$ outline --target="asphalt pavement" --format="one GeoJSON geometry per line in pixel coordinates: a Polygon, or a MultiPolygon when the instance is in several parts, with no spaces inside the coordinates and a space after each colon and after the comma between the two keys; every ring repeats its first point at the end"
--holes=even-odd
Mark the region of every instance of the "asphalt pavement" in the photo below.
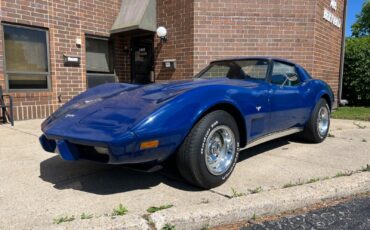
{"type": "Polygon", "coordinates": [[[330,207],[316,210],[301,215],[284,217],[275,221],[269,221],[247,227],[241,228],[243,230],[255,230],[280,229],[287,230],[308,229],[312,230],[316,229],[335,230],[370,230],[370,196],[367,197],[359,198],[330,207]]]}

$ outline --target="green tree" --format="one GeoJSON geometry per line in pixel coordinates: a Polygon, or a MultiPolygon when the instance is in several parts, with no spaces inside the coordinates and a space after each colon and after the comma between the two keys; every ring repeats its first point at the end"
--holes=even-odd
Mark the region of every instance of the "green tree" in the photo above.
{"type": "Polygon", "coordinates": [[[357,17],[357,21],[352,25],[352,36],[357,37],[367,36],[370,35],[370,1],[365,1],[361,13],[356,16],[357,17]]]}
{"type": "Polygon", "coordinates": [[[344,66],[343,93],[343,98],[349,100],[351,105],[361,105],[370,106],[370,36],[366,36],[364,37],[354,38],[354,37],[346,39],[345,61],[344,66]]]}

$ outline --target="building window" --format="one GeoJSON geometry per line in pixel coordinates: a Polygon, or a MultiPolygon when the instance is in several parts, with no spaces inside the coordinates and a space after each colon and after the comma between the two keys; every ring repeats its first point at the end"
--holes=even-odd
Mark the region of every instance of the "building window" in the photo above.
{"type": "Polygon", "coordinates": [[[104,38],[92,37],[86,36],[86,62],[87,80],[87,84],[88,88],[91,88],[101,84],[115,82],[116,80],[113,67],[113,55],[112,44],[108,38],[104,38]]]}
{"type": "Polygon", "coordinates": [[[7,82],[7,86],[9,90],[37,90],[48,89],[50,84],[50,74],[48,48],[48,34],[47,30],[15,25],[3,24],[5,56],[5,70],[7,82]]]}

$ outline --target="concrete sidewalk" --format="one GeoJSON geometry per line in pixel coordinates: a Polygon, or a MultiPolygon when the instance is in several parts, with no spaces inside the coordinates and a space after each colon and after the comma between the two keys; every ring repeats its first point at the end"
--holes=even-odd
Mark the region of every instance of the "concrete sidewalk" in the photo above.
{"type": "Polygon", "coordinates": [[[312,179],[319,178],[332,177],[341,172],[357,170],[370,163],[370,123],[339,120],[332,120],[331,135],[324,143],[317,145],[301,143],[291,138],[284,138],[252,148],[241,153],[240,160],[232,176],[224,185],[209,191],[202,191],[187,184],[170,168],[154,173],[143,173],[131,171],[118,166],[103,165],[90,162],[64,162],[56,155],[44,152],[38,144],[38,137],[40,133],[40,120],[17,122],[15,127],[6,126],[0,126],[0,199],[0,229],[31,228],[42,228],[53,227],[53,220],[59,216],[64,215],[79,217],[83,213],[93,214],[99,216],[112,213],[113,209],[121,203],[127,208],[130,214],[144,215],[150,206],[156,206],[171,204],[183,210],[202,203],[219,204],[227,200],[236,193],[249,193],[253,190],[260,187],[265,191],[280,188],[290,183],[298,183],[312,179]]]}

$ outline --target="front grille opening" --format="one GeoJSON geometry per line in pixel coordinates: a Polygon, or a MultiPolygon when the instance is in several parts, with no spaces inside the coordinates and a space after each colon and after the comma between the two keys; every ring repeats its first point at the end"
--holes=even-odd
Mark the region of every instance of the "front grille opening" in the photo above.
{"type": "Polygon", "coordinates": [[[98,162],[107,163],[109,162],[109,155],[98,153],[93,146],[77,145],[76,143],[76,146],[79,152],[79,157],[82,159],[84,159],[98,162]]]}

